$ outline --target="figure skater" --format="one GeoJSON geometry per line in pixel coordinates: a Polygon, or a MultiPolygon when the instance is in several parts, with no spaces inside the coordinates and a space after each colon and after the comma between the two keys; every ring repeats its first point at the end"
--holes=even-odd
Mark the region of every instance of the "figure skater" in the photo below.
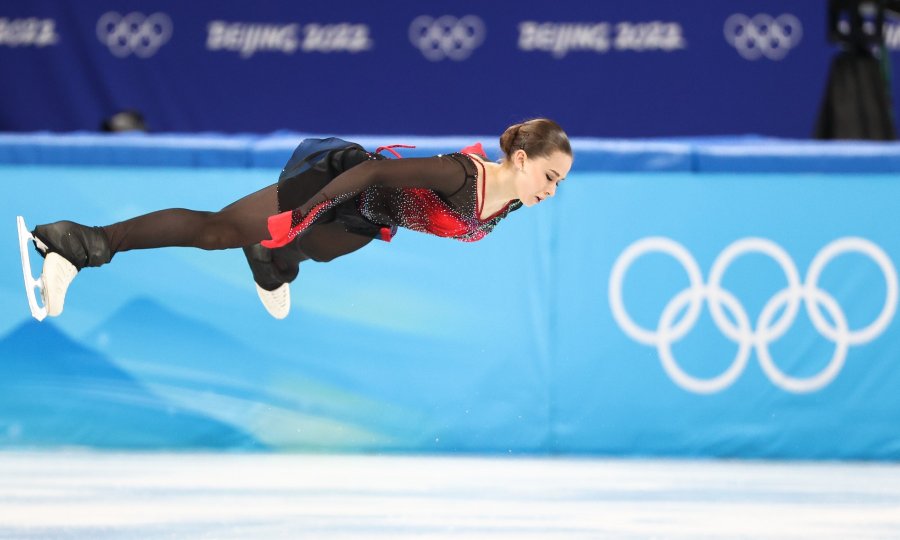
{"type": "MultiPolygon", "coordinates": [[[[385,159],[378,151],[369,152],[357,144],[334,138],[305,140],[297,147],[276,183],[244,197],[217,212],[165,209],[102,227],[89,227],[65,220],[35,227],[30,236],[43,259],[41,296],[48,316],[57,316],[62,312],[66,291],[80,269],[105,265],[119,252],[170,246],[196,247],[207,250],[243,248],[261,300],[268,312],[277,319],[286,317],[290,308],[289,284],[297,277],[302,260],[326,262],[360,249],[374,238],[389,241],[400,227],[467,242],[480,240],[511,212],[523,206],[534,206],[554,194],[572,166],[573,156],[568,137],[557,123],[541,117],[508,127],[499,139],[504,158],[498,163],[488,161],[480,142],[459,152],[425,158],[385,159]]],[[[27,252],[23,247],[23,266],[27,252]]]]}

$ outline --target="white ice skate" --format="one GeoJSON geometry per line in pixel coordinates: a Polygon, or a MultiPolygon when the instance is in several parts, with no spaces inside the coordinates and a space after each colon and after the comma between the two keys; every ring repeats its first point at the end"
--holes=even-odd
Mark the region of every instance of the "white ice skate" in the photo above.
{"type": "Polygon", "coordinates": [[[50,253],[46,255],[40,279],[35,279],[32,274],[28,245],[28,241],[35,241],[36,248],[45,254],[48,248],[31,234],[27,228],[23,216],[17,216],[17,224],[21,257],[26,294],[31,312],[34,318],[41,321],[48,316],[58,316],[62,311],[66,293],[69,285],[74,278],[78,271],[72,264],[57,253],[50,253]],[[38,304],[35,288],[40,291],[43,306],[38,304]]]}
{"type": "Polygon", "coordinates": [[[277,319],[284,319],[288,314],[290,310],[290,292],[289,283],[285,283],[272,291],[268,291],[264,289],[257,284],[256,287],[258,295],[264,306],[271,316],[277,319]]]}

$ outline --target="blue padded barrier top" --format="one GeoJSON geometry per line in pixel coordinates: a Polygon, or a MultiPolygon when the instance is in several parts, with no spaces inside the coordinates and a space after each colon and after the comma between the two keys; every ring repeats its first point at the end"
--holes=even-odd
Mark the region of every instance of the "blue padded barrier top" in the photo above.
{"type": "MultiPolygon", "coordinates": [[[[789,140],[748,136],[739,137],[667,139],[608,139],[574,138],[572,142],[576,158],[575,170],[623,172],[698,172],[885,173],[900,172],[900,143],[886,142],[789,140]]],[[[174,134],[145,134],[141,133],[103,134],[77,132],[64,134],[46,133],[0,133],[0,164],[33,165],[85,165],[252,168],[281,168],[302,138],[328,136],[300,133],[279,132],[269,135],[174,134]]],[[[419,137],[415,136],[364,136],[340,135],[345,139],[358,142],[370,150],[388,144],[408,144],[417,148],[400,150],[405,157],[427,156],[456,151],[476,141],[482,141],[490,157],[495,158],[500,153],[495,136],[419,137]]]]}

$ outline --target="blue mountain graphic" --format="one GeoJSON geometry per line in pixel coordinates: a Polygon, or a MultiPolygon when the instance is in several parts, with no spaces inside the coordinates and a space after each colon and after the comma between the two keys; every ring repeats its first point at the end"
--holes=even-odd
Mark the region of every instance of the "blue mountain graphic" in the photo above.
{"type": "Polygon", "coordinates": [[[121,365],[127,366],[130,373],[140,373],[141,380],[152,379],[154,383],[172,384],[198,391],[221,392],[244,398],[257,399],[264,397],[264,388],[272,376],[272,361],[268,356],[247,346],[225,333],[207,324],[182,316],[147,298],[138,298],[127,303],[86,335],[83,341],[113,358],[121,365]]]}
{"type": "MultiPolygon", "coordinates": [[[[202,321],[181,315],[148,298],[137,298],[127,303],[86,335],[83,341],[101,351],[134,376],[147,384],[164,385],[166,389],[181,396],[185,403],[205,407],[213,403],[244,403],[243,407],[257,411],[231,412],[233,418],[245,415],[249,426],[258,426],[266,414],[260,411],[269,407],[344,426],[349,430],[369,431],[394,440],[403,439],[416,422],[410,422],[412,414],[386,400],[372,396],[327,366],[333,360],[330,355],[285,358],[266,353],[202,321]]],[[[295,337],[289,334],[285,339],[289,341],[295,337]]]]}
{"type": "Polygon", "coordinates": [[[30,319],[16,328],[0,341],[0,445],[20,446],[69,445],[108,448],[208,448],[224,446],[260,449],[260,444],[247,433],[226,424],[181,409],[159,398],[102,354],[77,343],[58,330],[52,322],[39,323],[30,319]]]}

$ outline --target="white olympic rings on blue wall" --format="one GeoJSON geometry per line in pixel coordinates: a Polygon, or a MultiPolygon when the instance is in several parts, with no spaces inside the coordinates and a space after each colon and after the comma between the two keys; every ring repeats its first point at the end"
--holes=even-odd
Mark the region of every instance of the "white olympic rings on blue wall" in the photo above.
{"type": "Polygon", "coordinates": [[[782,60],[792,48],[798,45],[802,37],[802,25],[799,19],[791,14],[783,14],[775,18],[766,14],[759,14],[751,17],[738,13],[732,15],[725,21],[723,30],[726,41],[737,50],[742,57],[749,60],[756,60],[763,57],[773,60],[782,60]]]}
{"type": "Polygon", "coordinates": [[[114,55],[121,58],[134,54],[139,57],[146,58],[153,56],[171,37],[173,30],[173,24],[170,17],[163,13],[155,13],[148,16],[138,12],[133,12],[123,16],[116,12],[107,12],[102,15],[97,23],[97,36],[101,43],[107,46],[114,55]]]}
{"type": "Polygon", "coordinates": [[[436,62],[447,58],[457,61],[462,61],[469,57],[476,48],[481,45],[485,38],[486,28],[481,18],[473,15],[468,15],[458,19],[449,15],[442,16],[436,19],[426,15],[422,15],[413,20],[409,29],[409,36],[413,45],[420,50],[427,59],[436,62]]]}
{"type": "Polygon", "coordinates": [[[614,263],[609,284],[609,300],[614,318],[626,334],[639,343],[656,347],[664,369],[676,384],[687,390],[698,393],[717,393],[731,385],[743,371],[749,359],[751,349],[755,349],[763,371],[775,385],[787,391],[799,393],[818,390],[829,384],[841,370],[849,347],[870,342],[881,334],[892,320],[897,307],[898,285],[896,269],[887,254],[873,242],[859,237],[844,237],[831,242],[816,254],[801,284],[797,267],[784,249],[770,240],[762,238],[743,238],[730,245],[714,260],[706,286],[696,259],[680,244],[666,237],[647,237],[629,246],[614,263]],[[872,323],[858,331],[849,329],[845,313],[836,299],[817,285],[822,271],[835,257],[848,252],[861,253],[874,261],[882,272],[886,286],[886,297],[880,313],[872,323]],[[687,273],[690,286],[675,295],[664,308],[656,330],[644,329],[633,321],[625,307],[622,295],[622,285],[629,267],[639,257],[654,252],[668,254],[681,263],[687,273]],[[708,303],[714,324],[728,339],[738,344],[737,354],[728,369],[715,377],[703,379],[690,375],[681,368],[673,356],[671,345],[686,335],[697,322],[704,300],[708,303]],[[815,328],[821,335],[835,344],[835,350],[829,364],[817,374],[806,378],[794,377],[785,373],[776,366],[769,351],[769,345],[784,335],[795,320],[802,300],[815,328]],[[721,285],[724,274],[734,259],[750,253],[759,253],[769,256],[781,267],[788,284],[767,301],[753,328],[743,304],[721,285]],[[820,309],[825,309],[833,322],[829,323],[820,309]],[[734,324],[725,314],[725,308],[734,316],[734,324]],[[686,308],[686,313],[678,322],[674,319],[686,308]],[[784,308],[779,319],[774,318],[784,308]]]}

